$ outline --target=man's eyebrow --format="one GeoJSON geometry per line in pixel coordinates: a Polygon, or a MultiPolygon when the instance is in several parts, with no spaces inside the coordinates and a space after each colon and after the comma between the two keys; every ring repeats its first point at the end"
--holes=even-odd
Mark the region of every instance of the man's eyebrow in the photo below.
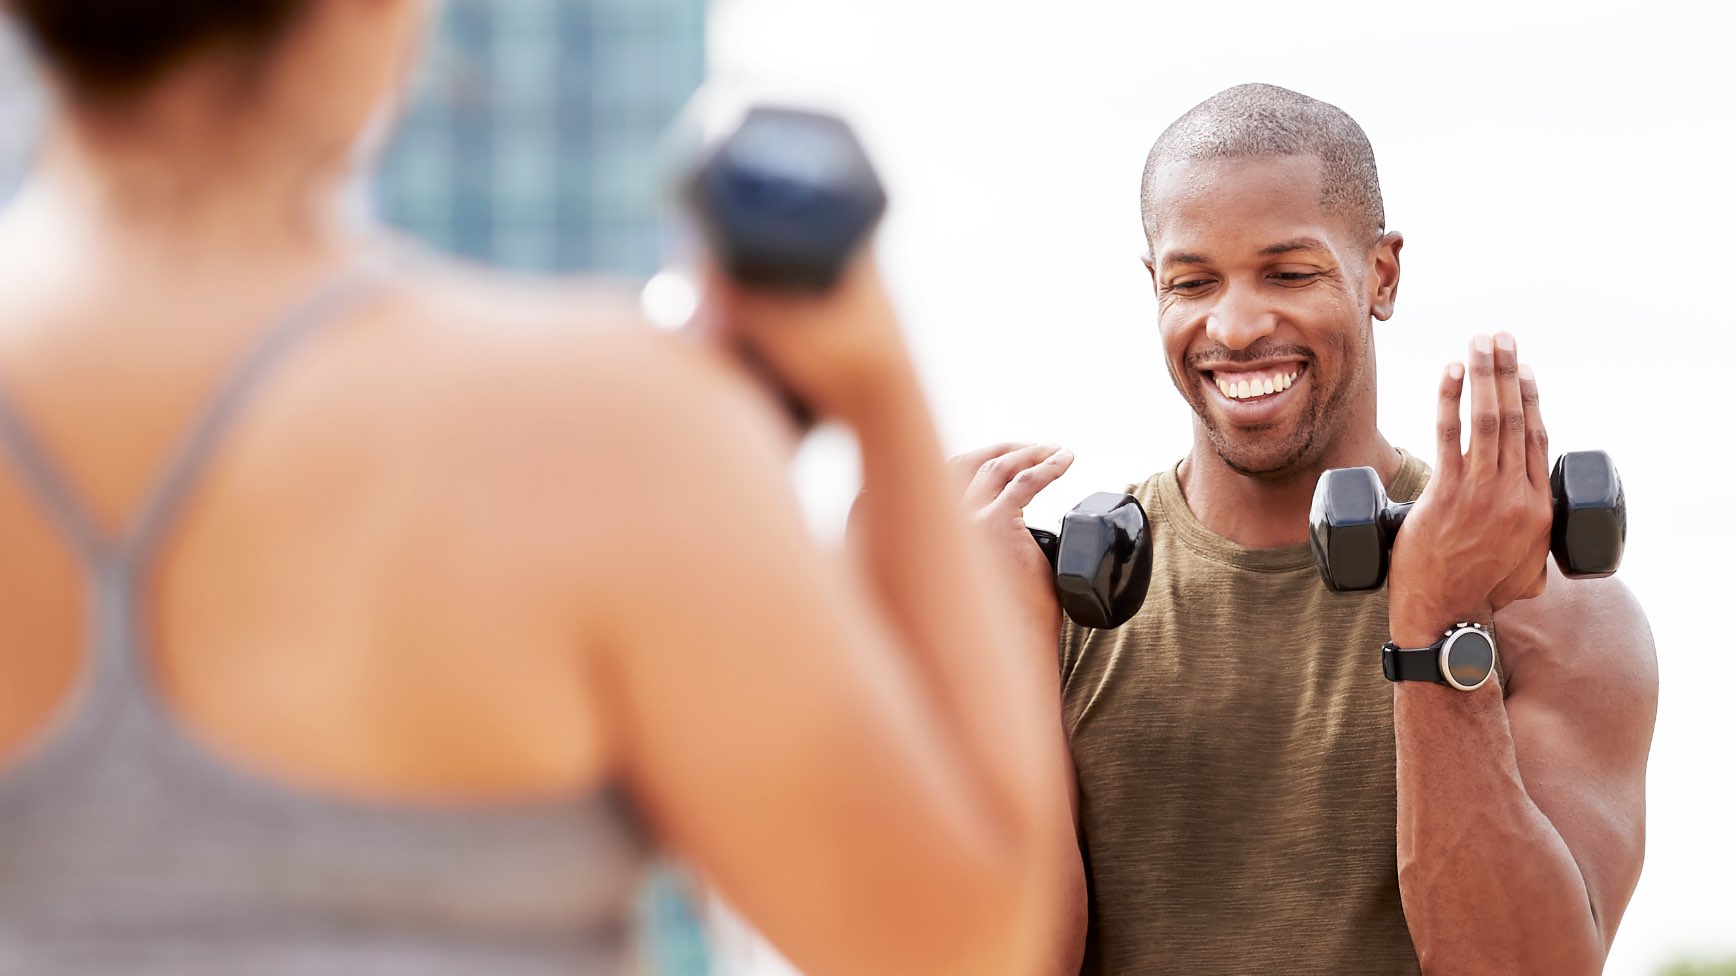
{"type": "Polygon", "coordinates": [[[1257,256],[1274,256],[1297,251],[1309,250],[1326,251],[1330,250],[1324,242],[1312,237],[1301,237],[1269,245],[1257,251],[1257,256]]]}
{"type": "MultiPolygon", "coordinates": [[[[1330,251],[1328,245],[1318,238],[1304,236],[1283,241],[1266,246],[1257,251],[1255,255],[1263,257],[1275,256],[1298,251],[1330,251]]],[[[1200,253],[1188,251],[1167,252],[1162,256],[1160,265],[1165,267],[1175,265],[1202,265],[1211,263],[1208,257],[1200,253]]]]}
{"type": "Polygon", "coordinates": [[[1210,263],[1208,258],[1200,254],[1192,252],[1168,252],[1163,255],[1161,263],[1164,266],[1183,264],[1201,265],[1210,263]]]}

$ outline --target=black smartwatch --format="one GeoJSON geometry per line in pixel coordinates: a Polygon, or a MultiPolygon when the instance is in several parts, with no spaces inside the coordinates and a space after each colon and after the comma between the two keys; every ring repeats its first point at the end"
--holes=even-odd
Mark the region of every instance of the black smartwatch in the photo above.
{"type": "Polygon", "coordinates": [[[1493,637],[1481,624],[1460,622],[1445,632],[1444,637],[1426,648],[1405,649],[1388,642],[1382,647],[1382,664],[1385,677],[1390,681],[1429,681],[1464,691],[1472,691],[1484,685],[1495,671],[1496,651],[1493,637]]]}

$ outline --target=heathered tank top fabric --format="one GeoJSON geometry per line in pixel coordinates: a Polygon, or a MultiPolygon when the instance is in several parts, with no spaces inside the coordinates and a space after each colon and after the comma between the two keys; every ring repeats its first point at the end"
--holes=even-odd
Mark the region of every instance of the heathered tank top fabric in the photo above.
{"type": "Polygon", "coordinates": [[[226,765],[183,734],[152,688],[138,596],[154,552],[230,423],[276,363],[379,288],[379,274],[346,275],[301,303],[240,363],[169,465],[133,531],[114,544],[102,538],[10,402],[0,394],[0,443],[88,568],[86,675],[57,718],[0,778],[0,973],[174,976],[344,974],[348,976],[534,976],[616,974],[629,971],[630,909],[647,845],[629,806],[613,788],[539,803],[425,806],[368,803],[307,794],[226,765]]]}
{"type": "MultiPolygon", "coordinates": [[[[1132,489],[1150,515],[1154,540],[1153,583],[1142,612],[1117,631],[1065,627],[1061,647],[1064,712],[1077,771],[1091,895],[1086,974],[1396,976],[1420,972],[1400,903],[1396,864],[1396,789],[1391,687],[1381,675],[1379,647],[1389,638],[1386,593],[1334,594],[1321,583],[1307,545],[1275,549],[1243,548],[1209,531],[1188,509],[1173,468],[1132,489]]],[[[1415,500],[1426,482],[1428,467],[1407,453],[1389,492],[1395,500],[1415,500]]]]}

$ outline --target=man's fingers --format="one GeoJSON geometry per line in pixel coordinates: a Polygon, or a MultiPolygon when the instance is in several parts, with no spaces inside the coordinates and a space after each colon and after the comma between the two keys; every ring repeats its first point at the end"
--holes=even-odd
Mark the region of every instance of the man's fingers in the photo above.
{"type": "Polygon", "coordinates": [[[974,477],[975,471],[990,460],[1023,448],[1034,446],[1032,441],[1006,441],[974,449],[951,457],[947,464],[951,468],[968,470],[974,477]]]}
{"type": "Polygon", "coordinates": [[[1548,436],[1540,412],[1538,389],[1534,374],[1529,366],[1521,365],[1519,369],[1519,381],[1520,395],[1525,417],[1525,460],[1529,481],[1534,489],[1546,490],[1550,474],[1548,436]]]}
{"type": "Polygon", "coordinates": [[[978,509],[996,503],[1009,484],[1024,471],[1040,464],[1056,452],[1059,446],[1052,444],[1023,446],[988,459],[977,465],[965,494],[967,508],[978,509]]]}
{"type": "Polygon", "coordinates": [[[1461,443],[1461,401],[1465,378],[1464,364],[1453,362],[1445,368],[1440,386],[1437,419],[1438,454],[1436,477],[1457,479],[1463,466],[1461,443]]]}
{"type": "Polygon", "coordinates": [[[951,457],[947,463],[948,470],[957,482],[961,492],[968,492],[973,481],[982,467],[994,459],[1021,449],[1034,446],[1032,442],[1024,441],[1008,441],[977,448],[951,457]]]}
{"type": "Polygon", "coordinates": [[[1495,336],[1494,364],[1498,406],[1500,414],[1498,462],[1501,470],[1517,476],[1524,472],[1526,464],[1526,416],[1521,397],[1518,359],[1515,339],[1510,333],[1502,332],[1495,336]]]}
{"type": "Polygon", "coordinates": [[[1501,417],[1492,341],[1489,335],[1476,335],[1471,344],[1468,365],[1471,406],[1468,463],[1473,475],[1485,472],[1492,475],[1498,470],[1501,417]]]}
{"type": "Polygon", "coordinates": [[[1001,503],[1020,510],[1028,506],[1038,493],[1056,480],[1069,469],[1074,459],[1073,452],[1061,447],[1034,466],[1026,468],[1011,480],[1000,496],[1001,503]]]}

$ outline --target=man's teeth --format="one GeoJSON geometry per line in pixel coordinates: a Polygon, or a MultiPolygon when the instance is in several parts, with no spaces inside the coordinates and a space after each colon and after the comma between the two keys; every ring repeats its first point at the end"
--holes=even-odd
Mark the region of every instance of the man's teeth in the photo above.
{"type": "Polygon", "coordinates": [[[1288,371],[1244,378],[1237,380],[1226,379],[1223,375],[1215,376],[1215,382],[1222,393],[1227,397],[1233,399],[1242,399],[1273,394],[1289,388],[1300,373],[1300,369],[1293,369],[1288,371]]]}

